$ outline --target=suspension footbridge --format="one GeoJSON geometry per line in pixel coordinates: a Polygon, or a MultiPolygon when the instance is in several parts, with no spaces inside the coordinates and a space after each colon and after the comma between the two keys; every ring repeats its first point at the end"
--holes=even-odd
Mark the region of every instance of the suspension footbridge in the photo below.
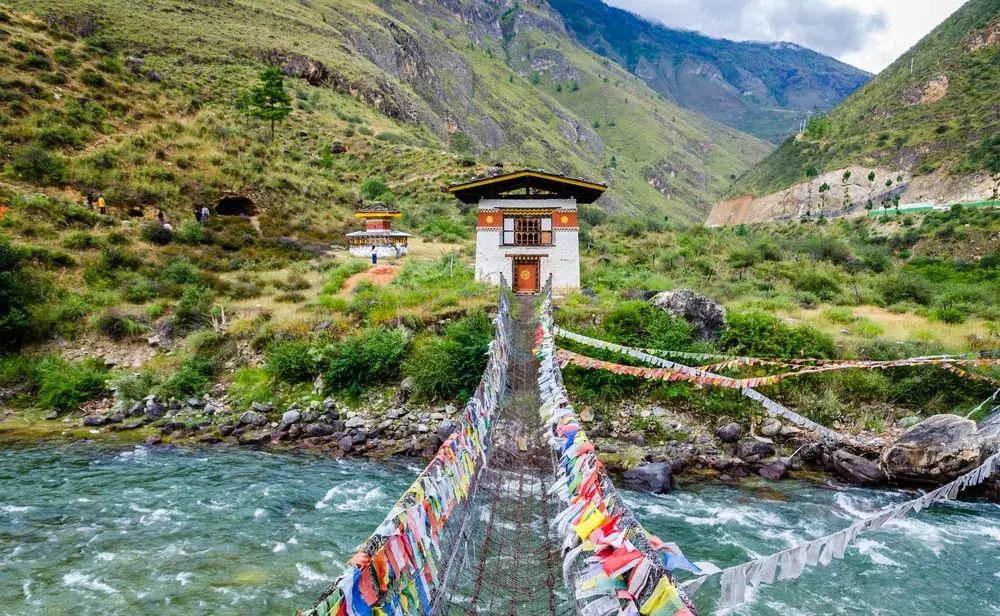
{"type": "MultiPolygon", "coordinates": [[[[580,336],[553,326],[551,282],[536,296],[515,296],[502,287],[486,369],[475,395],[469,400],[458,428],[348,563],[345,573],[309,608],[298,611],[298,616],[496,615],[697,616],[691,597],[711,575],[720,577],[722,607],[742,603],[747,588],[796,578],[809,566],[826,565],[844,556],[845,547],[858,535],[938,501],[956,498],[962,490],[980,484],[997,471],[998,457],[994,455],[964,476],[919,498],[881,511],[831,535],[724,570],[707,563],[691,563],[676,545],[647,532],[616,489],[580,424],[562,381],[560,366],[572,359],[556,348],[556,336],[621,352],[681,379],[737,389],[769,411],[833,441],[846,438],[797,414],[756,392],[751,383],[734,381],[708,371],[671,362],[644,352],[580,336]],[[673,575],[681,569],[691,573],[682,585],[673,575]]],[[[652,378],[673,378],[661,371],[652,378]]]]}

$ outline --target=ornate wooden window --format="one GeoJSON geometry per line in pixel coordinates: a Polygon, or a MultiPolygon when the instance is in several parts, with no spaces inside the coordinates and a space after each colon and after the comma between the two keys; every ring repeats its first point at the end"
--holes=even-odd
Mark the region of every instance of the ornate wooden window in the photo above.
{"type": "Polygon", "coordinates": [[[535,246],[552,244],[552,222],[550,217],[504,217],[503,245],[535,246]]]}

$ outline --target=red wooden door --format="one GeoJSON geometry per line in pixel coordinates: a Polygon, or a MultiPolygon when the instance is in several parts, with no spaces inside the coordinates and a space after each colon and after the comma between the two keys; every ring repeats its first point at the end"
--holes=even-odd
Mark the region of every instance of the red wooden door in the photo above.
{"type": "Polygon", "coordinates": [[[538,263],[534,261],[530,262],[519,262],[515,264],[515,292],[520,293],[533,293],[538,291],[538,263]]]}

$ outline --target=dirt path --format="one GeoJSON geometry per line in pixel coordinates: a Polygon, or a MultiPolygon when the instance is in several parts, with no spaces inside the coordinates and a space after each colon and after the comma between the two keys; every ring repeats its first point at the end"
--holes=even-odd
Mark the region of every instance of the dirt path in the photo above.
{"type": "Polygon", "coordinates": [[[377,265],[364,272],[351,276],[346,281],[342,293],[351,293],[356,285],[362,280],[366,280],[379,285],[387,284],[393,281],[402,269],[400,265],[377,265]]]}

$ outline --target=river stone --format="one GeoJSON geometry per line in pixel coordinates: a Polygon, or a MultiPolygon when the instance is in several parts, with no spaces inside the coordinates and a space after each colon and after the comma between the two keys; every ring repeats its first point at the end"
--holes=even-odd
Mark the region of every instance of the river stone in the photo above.
{"type": "Polygon", "coordinates": [[[846,480],[852,483],[861,485],[879,483],[885,480],[886,476],[879,467],[877,463],[855,455],[843,450],[835,450],[831,456],[831,461],[835,471],[846,480]]]}
{"type": "Polygon", "coordinates": [[[624,478],[626,485],[635,489],[660,494],[668,493],[674,488],[670,463],[656,463],[646,464],[624,472],[624,478]]]}
{"type": "MultiPolygon", "coordinates": [[[[238,425],[244,425],[254,427],[261,427],[267,425],[268,421],[269,421],[266,415],[261,412],[255,411],[246,411],[239,417],[238,425]]],[[[255,408],[257,403],[254,403],[255,408]]]]}
{"type": "Polygon", "coordinates": [[[139,416],[143,414],[145,410],[145,403],[141,402],[136,402],[131,405],[125,413],[130,417],[135,417],[139,416]]]}
{"type": "Polygon", "coordinates": [[[107,418],[101,416],[95,415],[89,415],[83,418],[83,425],[89,427],[95,427],[102,426],[107,423],[107,418]]]}
{"type": "Polygon", "coordinates": [[[364,418],[358,415],[355,415],[346,420],[346,427],[350,429],[362,427],[365,423],[364,418]]]}
{"type": "Polygon", "coordinates": [[[333,435],[336,431],[332,425],[326,424],[307,424],[304,433],[306,437],[311,438],[329,436],[333,435]]]}
{"type": "Polygon", "coordinates": [[[346,452],[350,452],[353,446],[353,441],[352,437],[348,436],[344,436],[337,441],[338,445],[342,450],[346,452]]]}
{"type": "Polygon", "coordinates": [[[164,417],[166,413],[166,408],[160,404],[154,403],[150,403],[146,405],[145,415],[154,421],[158,420],[164,417]]]}
{"type": "Polygon", "coordinates": [[[444,419],[439,425],[435,432],[438,438],[443,442],[452,434],[456,431],[456,427],[454,423],[451,419],[444,419]]]}
{"type": "Polygon", "coordinates": [[[1000,453],[1000,412],[995,412],[980,423],[978,429],[979,433],[983,440],[983,448],[981,453],[984,458],[1000,453]]]}
{"type": "Polygon", "coordinates": [[[763,436],[768,437],[776,436],[780,431],[782,427],[781,422],[774,418],[768,417],[763,422],[760,431],[763,436]]]}
{"type": "Polygon", "coordinates": [[[979,464],[983,441],[974,422],[955,415],[943,414],[932,416],[906,431],[899,440],[883,450],[881,458],[882,466],[891,477],[921,483],[939,484],[952,480],[973,469],[979,464]]]}
{"type": "Polygon", "coordinates": [[[724,443],[735,443],[741,438],[741,427],[736,422],[731,422],[723,425],[716,429],[715,434],[717,438],[724,443]]]}
{"type": "Polygon", "coordinates": [[[267,413],[272,411],[274,407],[271,403],[266,403],[252,402],[251,407],[256,411],[262,413],[267,413]]]}
{"type": "Polygon", "coordinates": [[[787,474],[788,470],[786,466],[780,461],[775,460],[767,464],[758,470],[758,474],[765,479],[775,481],[782,479],[787,474]]]}
{"type": "Polygon", "coordinates": [[[746,460],[752,457],[759,459],[767,458],[773,456],[775,452],[774,447],[770,444],[750,438],[738,441],[735,452],[736,457],[746,460]]]}
{"type": "Polygon", "coordinates": [[[262,445],[271,440],[271,434],[266,431],[258,431],[256,432],[246,433],[239,436],[238,439],[240,444],[249,445],[262,445]]]}
{"type": "Polygon", "coordinates": [[[689,290],[682,289],[659,293],[652,297],[650,303],[676,316],[684,319],[694,327],[694,333],[697,338],[703,340],[715,338],[724,326],[726,313],[723,307],[709,298],[689,290]]]}
{"type": "Polygon", "coordinates": [[[113,424],[119,424],[123,422],[125,417],[123,413],[117,412],[107,418],[107,422],[113,424]]]}
{"type": "Polygon", "coordinates": [[[301,416],[300,412],[295,410],[290,410],[283,413],[281,421],[282,426],[286,428],[296,423],[300,420],[301,416]]]}

